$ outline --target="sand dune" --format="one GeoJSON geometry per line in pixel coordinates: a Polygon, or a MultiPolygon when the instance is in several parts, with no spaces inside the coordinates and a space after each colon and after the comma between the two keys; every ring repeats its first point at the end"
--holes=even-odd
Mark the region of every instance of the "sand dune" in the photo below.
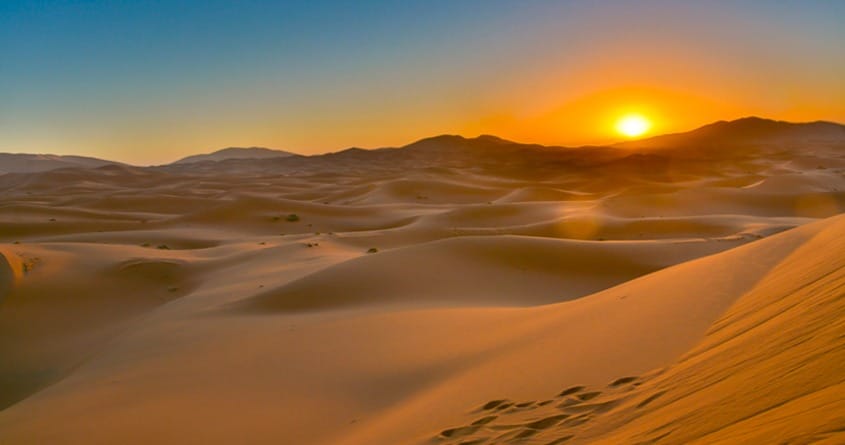
{"type": "Polygon", "coordinates": [[[0,250],[0,302],[8,296],[14,289],[22,277],[23,273],[23,264],[18,256],[14,253],[0,250]]]}
{"type": "Polygon", "coordinates": [[[151,443],[465,444],[520,443],[771,443],[773,438],[794,443],[843,441],[843,266],[845,247],[845,140],[835,124],[773,125],[769,121],[743,120],[634,145],[588,148],[541,147],[484,137],[439,136],[396,149],[352,150],[322,156],[224,160],[143,168],[120,165],[0,175],[0,369],[0,444],[151,443]]]}
{"type": "MultiPolygon", "coordinates": [[[[640,377],[634,373],[598,384],[575,386],[558,394],[548,393],[545,397],[500,409],[501,405],[471,412],[479,420],[440,431],[444,443],[489,438],[493,443],[528,438],[534,443],[765,443],[775,438],[786,443],[814,441],[837,443],[845,438],[842,431],[843,349],[842,297],[845,263],[843,239],[845,218],[838,217],[743,248],[711,257],[719,262],[746,261],[739,253],[758,255],[753,249],[781,242],[775,249],[780,262],[751,279],[755,284],[730,291],[725,297],[736,302],[711,325],[699,343],[670,364],[640,377]]],[[[654,281],[670,274],[669,270],[646,278],[654,281]]]]}
{"type": "Polygon", "coordinates": [[[125,259],[126,247],[104,248],[92,246],[52,245],[48,247],[10,246],[8,258],[17,258],[18,265],[11,267],[14,274],[11,284],[4,283],[7,289],[0,313],[0,342],[6,358],[0,366],[3,376],[0,403],[5,406],[43,385],[60,379],[98,346],[108,341],[126,319],[191,292],[196,284],[189,275],[184,261],[159,258],[141,258],[125,259]]]}
{"type": "Polygon", "coordinates": [[[558,302],[580,297],[685,260],[723,249],[714,243],[690,242],[655,242],[595,243],[541,238],[504,236],[486,237],[460,237],[408,247],[354,259],[302,278],[279,288],[270,290],[240,302],[237,306],[246,311],[296,311],[357,306],[391,305],[416,307],[437,306],[525,306],[558,302]]]}

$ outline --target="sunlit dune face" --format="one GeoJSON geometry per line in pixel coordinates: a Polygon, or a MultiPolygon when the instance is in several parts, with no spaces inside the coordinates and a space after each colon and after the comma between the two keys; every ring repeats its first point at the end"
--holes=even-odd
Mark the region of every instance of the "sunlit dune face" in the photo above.
{"type": "Polygon", "coordinates": [[[636,114],[630,114],[619,119],[616,124],[616,131],[626,137],[631,138],[641,136],[647,133],[651,127],[651,122],[644,116],[636,114]]]}

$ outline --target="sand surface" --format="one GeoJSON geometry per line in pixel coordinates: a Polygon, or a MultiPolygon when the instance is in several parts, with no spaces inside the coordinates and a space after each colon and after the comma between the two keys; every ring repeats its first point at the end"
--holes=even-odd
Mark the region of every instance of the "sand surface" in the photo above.
{"type": "Polygon", "coordinates": [[[720,152],[704,149],[637,151],[630,148],[556,153],[486,137],[470,140],[440,137],[401,149],[255,161],[242,160],[151,168],[113,166],[0,175],[0,444],[223,443],[369,444],[770,443],[773,437],[785,443],[843,443],[845,436],[845,215],[845,144],[808,144],[800,150],[778,143],[720,152]]]}

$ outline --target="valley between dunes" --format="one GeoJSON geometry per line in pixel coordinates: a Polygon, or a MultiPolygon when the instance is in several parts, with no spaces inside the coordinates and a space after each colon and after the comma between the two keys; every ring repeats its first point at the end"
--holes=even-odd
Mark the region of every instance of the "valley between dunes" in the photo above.
{"type": "Polygon", "coordinates": [[[218,443],[364,444],[618,444],[845,443],[845,214],[845,137],[826,144],[769,141],[723,152],[689,142],[674,151],[633,151],[629,148],[555,152],[486,137],[471,139],[440,137],[399,149],[256,161],[241,160],[144,168],[116,165],[0,175],[0,444],[218,443]],[[481,160],[474,150],[497,154],[481,160]]]}

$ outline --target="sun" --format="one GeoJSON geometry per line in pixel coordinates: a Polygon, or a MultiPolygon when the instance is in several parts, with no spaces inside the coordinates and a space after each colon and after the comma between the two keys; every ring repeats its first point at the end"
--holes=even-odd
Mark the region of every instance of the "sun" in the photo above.
{"type": "Polygon", "coordinates": [[[616,123],[615,127],[617,132],[627,137],[635,137],[643,135],[650,129],[652,124],[649,119],[639,114],[629,114],[620,118],[616,123]]]}

